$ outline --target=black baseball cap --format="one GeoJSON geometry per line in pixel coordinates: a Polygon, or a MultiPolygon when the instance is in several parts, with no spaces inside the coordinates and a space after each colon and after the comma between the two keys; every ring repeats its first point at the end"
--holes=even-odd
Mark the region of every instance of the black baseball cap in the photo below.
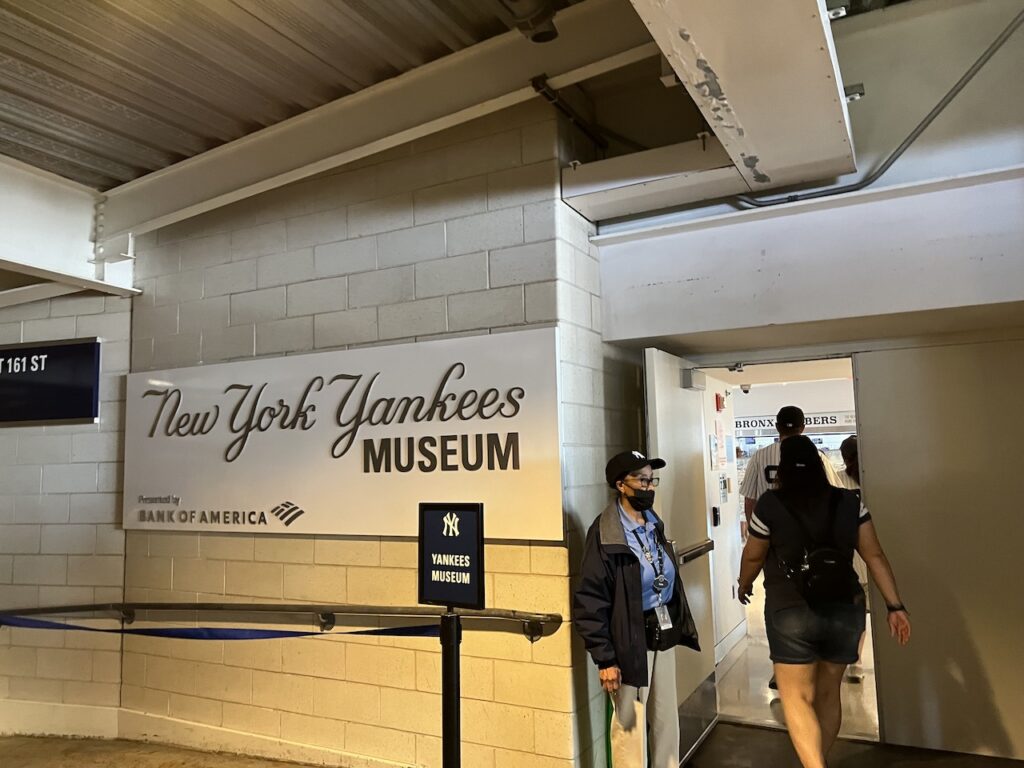
{"type": "Polygon", "coordinates": [[[780,409],[776,418],[776,428],[789,430],[803,427],[805,424],[805,417],[803,412],[798,406],[787,405],[780,409]]]}
{"type": "Polygon", "coordinates": [[[615,488],[615,484],[626,476],[648,465],[654,470],[666,467],[666,462],[659,458],[648,458],[639,451],[626,451],[613,456],[606,465],[606,479],[609,487],[615,488]]]}

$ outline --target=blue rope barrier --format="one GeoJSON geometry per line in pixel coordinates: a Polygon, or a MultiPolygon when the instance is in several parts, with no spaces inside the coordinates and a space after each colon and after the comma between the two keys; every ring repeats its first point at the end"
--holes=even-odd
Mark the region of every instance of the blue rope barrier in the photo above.
{"type": "Polygon", "coordinates": [[[50,630],[69,630],[115,634],[146,636],[179,639],[208,640],[253,640],[335,635],[393,636],[418,637],[439,637],[439,625],[424,625],[365,629],[333,632],[204,627],[100,628],[4,614],[0,614],[0,626],[50,630]]]}

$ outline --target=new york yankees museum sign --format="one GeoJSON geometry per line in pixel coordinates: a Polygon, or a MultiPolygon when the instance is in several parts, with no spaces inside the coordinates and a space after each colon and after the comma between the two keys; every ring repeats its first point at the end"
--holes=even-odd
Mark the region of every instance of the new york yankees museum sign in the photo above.
{"type": "Polygon", "coordinates": [[[448,340],[292,356],[133,374],[128,377],[125,460],[124,527],[129,529],[204,530],[223,532],[416,536],[419,501],[483,502],[487,508],[489,536],[508,539],[560,540],[563,536],[559,453],[556,331],[552,328],[448,340]]]}

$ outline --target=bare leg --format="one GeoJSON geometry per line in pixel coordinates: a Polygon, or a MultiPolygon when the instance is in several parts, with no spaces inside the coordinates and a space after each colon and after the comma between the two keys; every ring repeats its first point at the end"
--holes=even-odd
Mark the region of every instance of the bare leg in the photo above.
{"type": "Polygon", "coordinates": [[[841,685],[846,669],[846,665],[827,662],[818,662],[815,683],[814,708],[821,730],[822,753],[827,756],[838,734],[842,722],[841,685]]]}
{"type": "Polygon", "coordinates": [[[817,664],[783,664],[775,663],[774,668],[783,708],[790,737],[801,763],[804,768],[826,768],[824,752],[822,748],[822,731],[814,706],[816,688],[817,664]]]}

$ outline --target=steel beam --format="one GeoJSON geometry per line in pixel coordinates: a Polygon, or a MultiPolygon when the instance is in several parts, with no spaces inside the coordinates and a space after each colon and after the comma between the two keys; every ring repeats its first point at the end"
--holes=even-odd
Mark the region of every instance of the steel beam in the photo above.
{"type": "Polygon", "coordinates": [[[0,308],[36,301],[44,300],[82,291],[84,288],[53,282],[42,282],[34,284],[7,289],[0,292],[0,308]]]}
{"type": "Polygon", "coordinates": [[[827,178],[856,170],[845,98],[824,0],[791,0],[781,3],[759,3],[742,0],[689,0],[683,3],[660,0],[631,0],[664,54],[751,189],[758,190],[827,178]]]}
{"type": "MultiPolygon", "coordinates": [[[[97,291],[105,294],[126,297],[134,296],[140,294],[141,290],[134,288],[86,278],[76,275],[30,265],[5,259],[0,259],[0,269],[49,281],[46,285],[60,284],[69,288],[68,293],[89,290],[97,291]]],[[[34,300],[38,298],[51,298],[51,296],[37,296],[27,300],[34,300]]],[[[32,288],[37,287],[33,285],[24,288],[32,288]]],[[[22,290],[17,288],[11,291],[22,290]]]]}
{"type": "Polygon", "coordinates": [[[557,89],[658,53],[647,29],[630,6],[618,0],[587,0],[563,11],[556,18],[559,37],[551,43],[535,44],[516,31],[494,38],[250,135],[108,191],[104,206],[104,235],[111,237],[128,232],[143,233],[299,180],[478,117],[537,98],[529,82],[538,75],[546,75],[551,86],[557,89]]]}

